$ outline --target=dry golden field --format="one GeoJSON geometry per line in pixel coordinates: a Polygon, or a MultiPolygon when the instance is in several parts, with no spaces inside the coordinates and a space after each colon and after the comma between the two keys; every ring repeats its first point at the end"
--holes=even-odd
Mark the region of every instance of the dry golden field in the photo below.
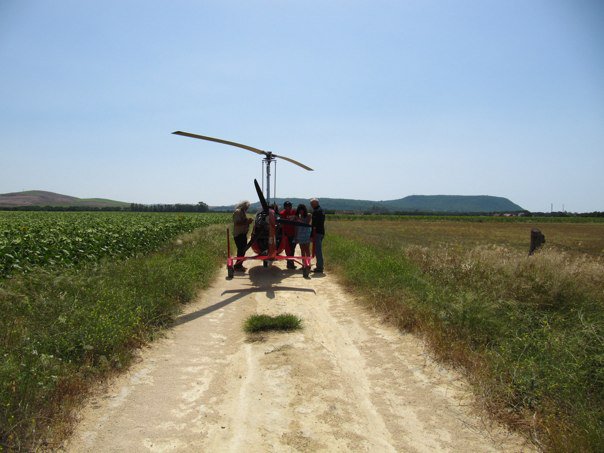
{"type": "Polygon", "coordinates": [[[418,333],[428,341],[437,356],[464,369],[489,410],[501,419],[527,433],[538,447],[551,451],[585,451],[604,451],[604,222],[553,222],[550,218],[542,222],[466,219],[412,219],[407,217],[378,220],[332,220],[328,225],[325,246],[327,268],[336,272],[346,287],[400,328],[418,333]],[[546,244],[538,253],[528,257],[531,228],[539,228],[546,236],[546,244]]]}
{"type": "Polygon", "coordinates": [[[369,220],[342,220],[329,223],[329,230],[341,235],[353,237],[363,236],[364,241],[377,244],[388,244],[394,241],[402,244],[426,246],[441,244],[454,245],[466,248],[481,245],[495,245],[508,247],[520,251],[529,249],[531,228],[538,228],[546,236],[546,247],[555,247],[574,254],[588,254],[595,257],[604,257],[604,222],[571,223],[567,222],[499,222],[487,221],[409,220],[405,219],[400,221],[392,220],[379,221],[369,220]]]}

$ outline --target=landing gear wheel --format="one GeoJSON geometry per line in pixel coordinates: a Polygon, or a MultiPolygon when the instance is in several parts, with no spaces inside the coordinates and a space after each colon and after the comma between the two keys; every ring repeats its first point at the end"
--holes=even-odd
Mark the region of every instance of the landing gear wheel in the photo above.
{"type": "Polygon", "coordinates": [[[228,266],[227,269],[227,277],[228,279],[232,279],[234,276],[234,268],[232,266],[228,266]]]}
{"type": "Polygon", "coordinates": [[[305,278],[309,278],[310,270],[310,268],[306,266],[304,266],[303,269],[303,277],[305,278]]]}

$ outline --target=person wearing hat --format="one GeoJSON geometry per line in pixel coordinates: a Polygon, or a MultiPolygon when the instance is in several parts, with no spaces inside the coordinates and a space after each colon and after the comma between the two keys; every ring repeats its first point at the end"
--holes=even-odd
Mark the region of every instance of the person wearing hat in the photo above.
{"type": "Polygon", "coordinates": [[[315,273],[323,273],[324,269],[324,264],[322,248],[322,243],[325,233],[325,229],[324,225],[325,219],[325,214],[323,210],[320,206],[318,198],[312,198],[309,203],[313,209],[312,216],[312,224],[315,234],[315,245],[316,267],[313,271],[315,273]]]}
{"type": "MultiPolygon", "coordinates": [[[[245,255],[247,246],[247,234],[249,229],[249,225],[253,222],[253,219],[247,217],[246,213],[250,206],[250,201],[242,201],[237,205],[233,215],[233,221],[234,225],[233,232],[234,239],[237,247],[237,256],[241,257],[245,255]]],[[[245,271],[242,260],[238,260],[234,266],[234,269],[238,271],[245,271]]]]}
{"type": "MultiPolygon", "coordinates": [[[[296,230],[294,225],[283,224],[281,228],[282,228],[282,233],[285,237],[290,250],[288,250],[286,246],[286,254],[290,256],[294,255],[295,248],[295,244],[296,230]]],[[[284,209],[279,213],[281,218],[289,220],[295,220],[296,213],[293,209],[291,201],[285,201],[284,205],[284,209]]],[[[293,260],[287,260],[287,269],[295,269],[296,267],[293,260]]]]}

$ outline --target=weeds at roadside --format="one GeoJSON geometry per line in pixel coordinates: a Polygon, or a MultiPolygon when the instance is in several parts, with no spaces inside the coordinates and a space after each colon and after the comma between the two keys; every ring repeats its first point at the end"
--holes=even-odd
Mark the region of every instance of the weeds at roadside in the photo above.
{"type": "Polygon", "coordinates": [[[336,224],[331,229],[338,231],[327,244],[326,253],[348,288],[355,290],[402,329],[418,332],[425,337],[438,356],[451,363],[463,366],[491,412],[509,424],[530,433],[536,443],[552,451],[568,451],[569,445],[576,451],[604,451],[604,291],[604,263],[601,259],[548,247],[529,259],[526,252],[503,246],[472,245],[455,243],[455,237],[441,237],[441,242],[430,245],[408,245],[418,238],[355,230],[347,225],[343,230],[336,224]]]}
{"type": "Polygon", "coordinates": [[[180,309],[180,305],[191,300],[201,287],[206,286],[218,270],[223,236],[222,227],[208,227],[181,237],[181,241],[168,244],[158,252],[117,263],[106,261],[75,270],[41,271],[4,281],[0,290],[0,401],[0,450],[35,450],[41,447],[53,449],[54,445],[40,445],[49,435],[56,443],[68,432],[70,414],[86,393],[86,389],[103,377],[129,364],[134,349],[145,343],[163,327],[168,325],[180,309]]]}

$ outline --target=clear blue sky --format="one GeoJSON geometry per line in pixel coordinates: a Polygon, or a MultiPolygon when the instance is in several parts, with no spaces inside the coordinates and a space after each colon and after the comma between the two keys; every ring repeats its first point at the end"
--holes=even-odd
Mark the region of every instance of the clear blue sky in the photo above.
{"type": "Polygon", "coordinates": [[[316,169],[312,174],[285,162],[278,166],[278,196],[314,196],[384,200],[416,194],[502,195],[530,210],[566,209],[570,211],[604,210],[604,2],[596,0],[304,1],[0,0],[0,193],[40,188],[81,197],[103,197],[134,202],[206,202],[212,205],[233,203],[246,198],[255,200],[251,179],[260,177],[260,158],[246,150],[170,135],[178,129],[237,141],[292,157],[316,169]]]}

